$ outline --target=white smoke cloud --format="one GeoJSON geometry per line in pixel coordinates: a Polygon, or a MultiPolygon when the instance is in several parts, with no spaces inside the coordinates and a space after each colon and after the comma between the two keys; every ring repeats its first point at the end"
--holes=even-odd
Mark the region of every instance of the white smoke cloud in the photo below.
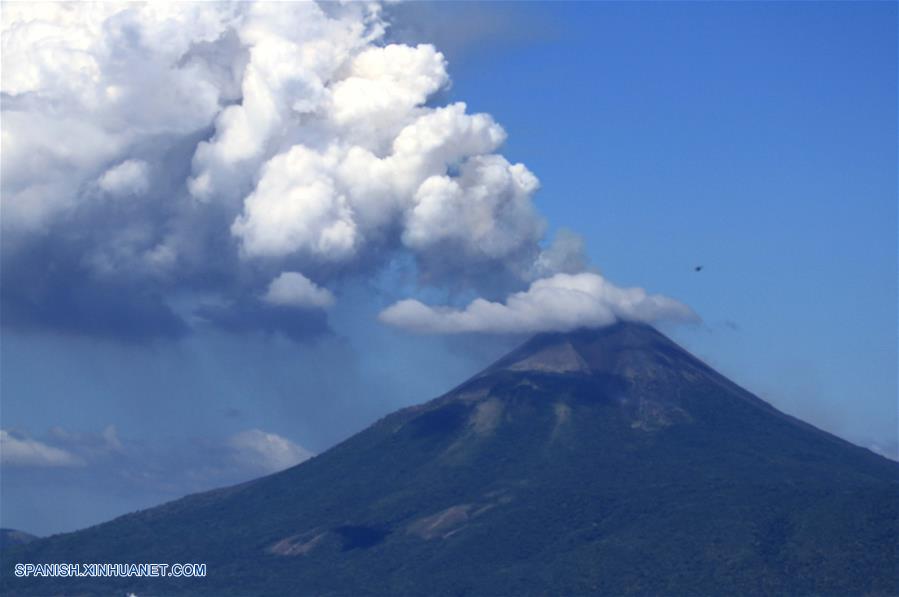
{"type": "Polygon", "coordinates": [[[315,454],[279,435],[257,429],[251,429],[231,436],[228,443],[234,451],[235,459],[240,463],[246,466],[266,472],[274,472],[293,466],[310,458],[315,454]]]}
{"type": "Polygon", "coordinates": [[[526,291],[513,294],[503,303],[476,299],[463,309],[439,308],[428,306],[416,300],[403,300],[385,309],[380,315],[381,320],[391,325],[422,333],[438,333],[442,334],[470,332],[510,333],[529,333],[545,331],[567,331],[583,327],[598,327],[608,325],[620,319],[632,321],[653,322],[663,320],[690,320],[696,317],[689,307],[672,299],[658,295],[649,295],[641,288],[618,288],[596,273],[583,273],[575,275],[561,274],[535,281],[526,291]]]}
{"type": "Polygon", "coordinates": [[[299,144],[285,153],[274,157],[264,166],[257,189],[246,198],[244,215],[238,218],[231,230],[242,240],[242,249],[246,255],[280,257],[299,252],[324,260],[342,261],[353,257],[361,240],[357,224],[347,198],[336,189],[334,180],[327,172],[334,164],[334,156],[319,154],[299,144]]]}
{"type": "Polygon", "coordinates": [[[416,264],[422,283],[480,290],[491,284],[518,289],[540,278],[586,270],[583,243],[567,233],[546,247],[546,224],[532,203],[540,181],[522,164],[512,164],[499,153],[507,133],[489,114],[471,114],[463,102],[442,106],[429,103],[450,81],[444,56],[434,46],[387,43],[388,27],[378,3],[234,3],[10,4],[2,14],[3,69],[2,224],[5,239],[38,238],[55,222],[79,222],[77,274],[66,272],[71,280],[95,275],[104,290],[143,283],[149,311],[164,316],[180,291],[192,293],[191,279],[219,285],[205,289],[218,304],[242,304],[247,318],[265,313],[241,301],[249,295],[274,304],[326,306],[334,299],[323,287],[299,288],[310,272],[325,287],[346,272],[372,277],[398,255],[416,264]],[[103,211],[96,194],[132,197],[127,208],[103,211]],[[244,286],[285,270],[299,277],[278,278],[268,289],[244,286]],[[173,286],[154,291],[162,281],[173,286]]]}
{"type": "Polygon", "coordinates": [[[21,3],[4,6],[2,13],[2,74],[3,110],[2,161],[4,226],[31,229],[45,223],[51,217],[76,206],[80,184],[99,176],[114,161],[123,161],[136,142],[165,133],[184,134],[208,125],[220,109],[223,88],[216,73],[200,60],[191,60],[189,53],[194,45],[219,39],[234,14],[223,4],[185,3],[114,4],[21,3]]]}
{"type": "Polygon", "coordinates": [[[454,247],[462,250],[464,255],[471,258],[503,259],[516,253],[523,244],[536,244],[543,235],[543,222],[536,213],[530,199],[538,186],[537,178],[521,164],[511,165],[501,155],[473,156],[462,165],[458,176],[435,175],[428,178],[419,186],[415,198],[415,205],[407,216],[403,239],[407,246],[423,251],[436,247],[454,247]]]}
{"type": "Polygon", "coordinates": [[[583,272],[588,270],[588,263],[584,241],[582,237],[567,229],[560,229],[556,234],[552,244],[540,253],[533,265],[532,278],[536,279],[551,276],[557,273],[567,273],[571,274],[583,272]]]}
{"type": "Polygon", "coordinates": [[[331,292],[318,286],[301,274],[296,272],[284,272],[272,281],[263,299],[270,304],[295,307],[327,308],[331,306],[335,300],[331,292]]]}
{"type": "Polygon", "coordinates": [[[0,430],[0,463],[6,466],[29,467],[69,467],[84,464],[79,458],[67,451],[51,446],[30,438],[11,433],[5,430],[0,430]]]}
{"type": "Polygon", "coordinates": [[[194,175],[189,182],[191,192],[195,197],[208,200],[244,190],[262,163],[301,140],[292,138],[300,126],[300,121],[324,109],[330,98],[329,85],[351,58],[384,33],[384,28],[378,17],[378,5],[358,3],[332,7],[338,14],[330,18],[316,3],[308,2],[286,4],[259,2],[247,4],[233,28],[242,48],[241,102],[224,108],[215,119],[215,134],[211,141],[200,143],[194,158],[194,175]]]}

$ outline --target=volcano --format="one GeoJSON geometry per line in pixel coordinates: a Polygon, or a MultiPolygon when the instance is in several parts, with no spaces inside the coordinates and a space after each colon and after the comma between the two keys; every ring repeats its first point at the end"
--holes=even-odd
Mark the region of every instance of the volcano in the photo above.
{"type": "Polygon", "coordinates": [[[288,470],[233,487],[195,495],[77,532],[38,540],[2,553],[2,594],[110,594],[116,591],[168,595],[523,595],[527,594],[690,595],[899,595],[899,465],[783,413],[722,376],[649,325],[620,323],[601,329],[539,335],[466,382],[437,399],[390,414],[327,452],[288,470]],[[15,562],[206,562],[205,578],[16,578],[12,573],[15,562]]]}

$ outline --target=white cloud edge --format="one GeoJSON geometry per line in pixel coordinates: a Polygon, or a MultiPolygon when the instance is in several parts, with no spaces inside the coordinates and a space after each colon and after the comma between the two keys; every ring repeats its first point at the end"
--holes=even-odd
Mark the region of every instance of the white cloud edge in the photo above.
{"type": "Polygon", "coordinates": [[[255,428],[236,433],[229,437],[227,443],[232,450],[237,463],[264,472],[274,472],[294,466],[314,456],[314,453],[284,437],[274,433],[255,428]]]}
{"type": "Polygon", "coordinates": [[[80,458],[65,450],[51,446],[28,437],[22,436],[0,429],[0,463],[5,466],[24,467],[67,467],[80,466],[85,464],[80,458]]]}
{"type": "Polygon", "coordinates": [[[262,299],[266,303],[278,306],[285,306],[301,308],[314,308],[327,309],[335,304],[335,297],[328,289],[320,287],[302,274],[297,272],[282,272],[279,276],[273,279],[262,299]]]}
{"type": "Polygon", "coordinates": [[[98,186],[107,193],[114,196],[141,195],[149,189],[149,165],[144,160],[127,159],[105,171],[98,181],[98,186]]]}
{"type": "MultiPolygon", "coordinates": [[[[20,433],[0,428],[0,463],[5,468],[67,468],[100,465],[110,457],[123,458],[132,467],[137,461],[132,459],[141,452],[126,452],[114,425],[109,425],[100,433],[76,433],[57,427],[51,428],[51,436],[61,444],[54,446],[20,433]]],[[[214,444],[220,459],[210,464],[215,468],[264,474],[285,469],[300,463],[314,456],[313,452],[281,435],[255,428],[235,433],[225,438],[223,442],[214,444]]]]}
{"type": "Polygon", "coordinates": [[[661,321],[695,321],[699,318],[687,305],[663,295],[649,295],[642,287],[619,288],[596,273],[585,272],[578,274],[559,274],[534,281],[527,290],[510,295],[503,304],[478,298],[462,309],[429,306],[415,299],[401,300],[382,311],[378,317],[384,323],[418,333],[433,334],[478,333],[532,333],[548,331],[568,331],[584,327],[601,327],[622,320],[651,323],[661,321]]]}

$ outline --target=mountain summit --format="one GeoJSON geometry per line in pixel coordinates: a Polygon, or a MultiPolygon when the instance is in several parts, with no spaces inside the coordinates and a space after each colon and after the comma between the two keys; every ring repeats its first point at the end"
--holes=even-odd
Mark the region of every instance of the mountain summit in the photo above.
{"type": "Polygon", "coordinates": [[[899,542],[899,465],[784,414],[723,377],[649,325],[620,323],[601,329],[539,335],[442,397],[392,414],[316,458],[285,471],[237,486],[192,496],[78,532],[43,539],[2,554],[3,594],[108,594],[112,589],[159,594],[261,595],[624,594],[897,594],[897,546],[899,542]],[[18,579],[10,574],[14,562],[207,562],[206,578],[18,579]]]}

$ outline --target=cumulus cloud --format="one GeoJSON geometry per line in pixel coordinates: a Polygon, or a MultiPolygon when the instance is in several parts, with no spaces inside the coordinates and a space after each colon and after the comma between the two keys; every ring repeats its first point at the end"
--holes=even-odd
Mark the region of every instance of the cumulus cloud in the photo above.
{"type": "Polygon", "coordinates": [[[310,280],[298,272],[284,272],[271,282],[263,298],[266,302],[277,305],[312,308],[326,308],[332,305],[335,299],[331,292],[318,286],[310,280]]]}
{"type": "Polygon", "coordinates": [[[2,236],[2,303],[5,325],[33,326],[101,336],[179,336],[190,326],[174,305],[201,297],[203,318],[231,331],[283,328],[299,339],[297,315],[285,307],[326,307],[336,299],[327,289],[345,275],[373,279],[398,260],[414,264],[420,284],[483,293],[519,291],[535,280],[587,269],[582,242],[566,232],[547,245],[546,224],[532,202],[540,181],[524,164],[511,163],[500,152],[507,133],[489,114],[471,113],[463,101],[440,106],[438,93],[451,83],[446,58],[434,45],[391,43],[389,24],[379,3],[233,3],[11,4],[2,13],[2,236]],[[130,323],[141,316],[165,323],[142,326],[130,323]],[[42,252],[60,256],[56,261],[36,258],[42,252]],[[320,286],[304,285],[311,275],[320,286]]]}
{"type": "Polygon", "coordinates": [[[285,469],[311,458],[314,454],[302,447],[279,435],[257,429],[251,429],[232,435],[228,443],[234,451],[234,456],[239,463],[266,472],[274,472],[285,469]]]}
{"type": "Polygon", "coordinates": [[[84,464],[81,460],[70,452],[54,447],[30,438],[4,430],[0,430],[0,461],[4,466],[27,467],[69,467],[84,464]]]}
{"type": "Polygon", "coordinates": [[[622,320],[649,322],[664,320],[690,320],[696,317],[689,307],[672,299],[659,295],[649,295],[641,288],[619,288],[595,273],[561,274],[535,281],[526,291],[513,294],[503,303],[476,299],[463,309],[432,307],[415,300],[407,299],[390,306],[380,314],[380,319],[388,324],[423,333],[461,333],[465,332],[524,333],[547,331],[566,331],[584,327],[600,327],[622,320]]]}
{"type": "MultiPolygon", "coordinates": [[[[165,434],[164,441],[120,435],[112,424],[99,431],[75,431],[56,426],[38,440],[23,433],[0,430],[0,469],[4,481],[18,490],[4,494],[4,506],[8,512],[15,502],[33,499],[52,509],[54,497],[64,494],[101,496],[107,499],[112,495],[125,511],[171,500],[188,494],[236,484],[295,465],[311,457],[312,453],[285,437],[258,429],[250,429],[225,436],[165,434]]],[[[96,512],[78,505],[74,503],[67,515],[88,515],[75,526],[96,523],[96,512]]]]}
{"type": "Polygon", "coordinates": [[[149,184],[147,163],[141,160],[129,159],[107,170],[98,180],[99,187],[105,192],[115,196],[138,195],[147,191],[149,184]]]}
{"type": "Polygon", "coordinates": [[[175,460],[187,470],[187,476],[209,475],[212,480],[223,476],[234,479],[245,478],[247,473],[271,472],[297,464],[315,455],[303,447],[277,434],[256,429],[245,430],[223,438],[182,438],[175,440],[177,444],[155,452],[148,452],[144,442],[121,438],[115,425],[107,425],[101,432],[76,432],[60,427],[52,427],[43,442],[19,433],[0,430],[0,444],[3,465],[22,467],[79,467],[112,469],[118,474],[126,470],[133,472],[138,477],[165,470],[171,475],[177,474],[175,460]]]}

